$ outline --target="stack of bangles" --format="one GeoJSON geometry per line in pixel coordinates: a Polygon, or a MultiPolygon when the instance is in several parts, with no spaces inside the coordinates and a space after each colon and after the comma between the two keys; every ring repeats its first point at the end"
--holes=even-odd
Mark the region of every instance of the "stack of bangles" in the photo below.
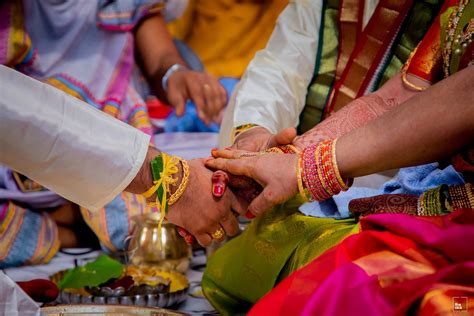
{"type": "Polygon", "coordinates": [[[352,183],[352,179],[343,179],[340,174],[337,164],[336,155],[336,147],[337,139],[325,141],[306,148],[300,155],[297,168],[297,177],[299,193],[306,201],[323,201],[343,191],[348,190],[352,183]]]}
{"type": "Polygon", "coordinates": [[[164,153],[159,153],[150,163],[151,171],[153,179],[153,186],[141,195],[148,199],[156,193],[156,201],[148,204],[151,206],[155,206],[160,210],[161,216],[160,215],[159,230],[168,211],[168,207],[176,203],[183,194],[187,186],[190,173],[188,163],[182,158],[175,156],[170,156],[164,153]],[[179,172],[178,164],[181,164],[182,168],[182,180],[175,192],[171,194],[170,186],[176,186],[179,178],[173,176],[179,172]]]}

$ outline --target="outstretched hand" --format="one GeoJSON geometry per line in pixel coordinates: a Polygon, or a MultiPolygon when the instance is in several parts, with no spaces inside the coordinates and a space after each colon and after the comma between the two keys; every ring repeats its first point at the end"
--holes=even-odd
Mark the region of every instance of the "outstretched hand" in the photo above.
{"type": "Polygon", "coordinates": [[[169,209],[167,216],[169,221],[183,228],[195,237],[202,246],[208,246],[212,241],[212,235],[221,228],[225,231],[225,234],[217,239],[222,240],[226,235],[233,236],[239,232],[238,222],[233,212],[241,215],[245,214],[248,205],[243,199],[239,198],[229,190],[225,191],[220,198],[215,198],[210,190],[212,173],[205,167],[202,159],[189,160],[190,174],[189,183],[182,197],[173,205],[169,209]]]}

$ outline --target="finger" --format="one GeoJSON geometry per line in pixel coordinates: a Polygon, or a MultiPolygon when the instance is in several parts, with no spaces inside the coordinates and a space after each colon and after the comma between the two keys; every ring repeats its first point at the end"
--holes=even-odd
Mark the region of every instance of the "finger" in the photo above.
{"type": "Polygon", "coordinates": [[[169,87],[169,90],[167,95],[168,101],[170,104],[175,110],[177,116],[181,116],[184,114],[185,110],[185,105],[186,99],[185,92],[183,91],[179,91],[178,88],[173,85],[169,87]]]}
{"type": "Polygon", "coordinates": [[[206,247],[210,245],[212,241],[212,239],[210,235],[206,233],[202,234],[199,234],[195,235],[195,237],[197,241],[201,246],[206,247]]]}
{"type": "Polygon", "coordinates": [[[216,158],[237,159],[242,158],[254,157],[263,154],[260,152],[256,152],[244,150],[224,149],[225,150],[213,149],[211,151],[211,155],[215,158],[216,158]]]}
{"type": "Polygon", "coordinates": [[[208,120],[206,115],[204,111],[206,106],[205,103],[204,95],[202,87],[200,82],[191,82],[193,83],[189,83],[189,91],[191,99],[192,99],[196,106],[197,113],[199,118],[205,122],[207,124],[208,124],[208,120]]]}
{"type": "Polygon", "coordinates": [[[222,122],[224,115],[225,111],[224,110],[220,110],[213,118],[213,120],[216,124],[220,125],[222,122]]]}
{"type": "Polygon", "coordinates": [[[184,238],[184,239],[187,244],[191,245],[193,244],[195,240],[194,236],[192,236],[192,235],[188,233],[184,238]]]}
{"type": "Polygon", "coordinates": [[[269,142],[269,147],[272,147],[282,145],[290,144],[296,136],[296,129],[294,128],[285,128],[278,133],[272,136],[269,142]]]}
{"type": "Polygon", "coordinates": [[[211,239],[219,242],[223,241],[226,237],[226,231],[220,224],[216,226],[209,231],[208,234],[211,238],[211,239]]]}
{"type": "Polygon", "coordinates": [[[212,182],[212,194],[216,197],[222,197],[226,189],[227,184],[229,180],[229,176],[224,171],[218,170],[213,173],[211,180],[212,182]]]}
{"type": "Polygon", "coordinates": [[[215,80],[215,84],[214,89],[215,87],[216,101],[218,106],[216,115],[218,115],[225,106],[226,106],[227,102],[227,93],[225,89],[219,81],[215,80]]]}
{"type": "Polygon", "coordinates": [[[206,166],[217,170],[221,170],[226,171],[234,175],[241,175],[253,178],[254,174],[253,173],[253,169],[251,164],[254,163],[253,158],[243,159],[230,159],[216,158],[218,159],[210,160],[206,161],[206,166]]]}
{"type": "Polygon", "coordinates": [[[245,216],[247,219],[251,219],[255,218],[255,215],[249,211],[248,210],[246,214],[245,215],[245,216]]]}
{"type": "Polygon", "coordinates": [[[217,88],[213,87],[212,83],[207,83],[203,85],[203,88],[206,106],[204,110],[207,116],[207,117],[212,118],[219,112],[220,101],[218,99],[218,95],[217,88]]]}
{"type": "Polygon", "coordinates": [[[222,219],[220,223],[222,227],[225,231],[228,236],[235,236],[239,231],[239,227],[237,218],[232,214],[230,213],[222,219]]]}
{"type": "Polygon", "coordinates": [[[186,231],[185,229],[179,226],[176,226],[176,229],[179,235],[184,238],[185,237],[187,232],[186,231]]]}
{"type": "Polygon", "coordinates": [[[250,204],[247,210],[256,216],[258,216],[262,214],[266,211],[268,210],[275,205],[273,197],[273,195],[268,187],[262,191],[262,193],[257,196],[250,204]]]}
{"type": "Polygon", "coordinates": [[[235,212],[242,216],[247,213],[249,205],[249,201],[248,203],[246,200],[239,196],[235,194],[234,193],[231,202],[231,209],[235,212]]]}
{"type": "Polygon", "coordinates": [[[225,89],[219,81],[213,76],[209,74],[206,74],[208,83],[212,89],[214,105],[213,111],[213,115],[216,116],[225,106],[227,102],[227,93],[225,89]]]}
{"type": "Polygon", "coordinates": [[[176,116],[180,117],[184,115],[185,111],[185,106],[186,102],[185,98],[181,95],[180,96],[176,98],[176,100],[172,106],[173,106],[175,110],[176,116]]]}
{"type": "Polygon", "coordinates": [[[234,156],[234,152],[235,154],[236,150],[225,149],[221,150],[216,148],[211,150],[211,155],[215,158],[225,158],[232,159],[234,156]]]}
{"type": "Polygon", "coordinates": [[[183,228],[179,226],[176,226],[178,233],[185,241],[186,243],[192,245],[194,241],[194,237],[187,231],[183,228]]]}
{"type": "Polygon", "coordinates": [[[221,101],[224,107],[227,104],[228,100],[227,92],[225,88],[220,84],[219,85],[219,94],[221,98],[221,101]]]}

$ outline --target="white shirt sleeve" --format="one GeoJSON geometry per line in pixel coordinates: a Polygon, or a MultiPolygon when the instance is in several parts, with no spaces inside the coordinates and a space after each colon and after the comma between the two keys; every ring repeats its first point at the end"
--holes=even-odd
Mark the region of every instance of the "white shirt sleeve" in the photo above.
{"type": "Polygon", "coordinates": [[[0,162],[38,182],[47,188],[72,201],[91,210],[96,210],[110,201],[128,186],[139,170],[146,156],[150,137],[134,128],[53,87],[35,80],[7,67],[0,66],[0,162]]]}
{"type": "Polygon", "coordinates": [[[274,134],[283,128],[296,127],[299,122],[299,116],[304,106],[308,86],[313,75],[318,44],[322,10],[322,1],[310,0],[292,0],[279,17],[274,31],[265,49],[258,52],[248,67],[242,79],[230,100],[221,128],[220,145],[225,146],[230,145],[232,131],[236,127],[244,124],[253,123],[266,128],[274,134]]]}

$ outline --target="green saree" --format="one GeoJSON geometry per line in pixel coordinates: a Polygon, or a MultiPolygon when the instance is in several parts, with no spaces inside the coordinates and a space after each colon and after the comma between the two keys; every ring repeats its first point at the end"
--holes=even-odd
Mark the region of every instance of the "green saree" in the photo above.
{"type": "Polygon", "coordinates": [[[278,206],[261,217],[254,219],[244,232],[238,237],[229,242],[210,257],[207,266],[202,282],[202,287],[205,295],[215,308],[224,314],[244,314],[264,295],[292,272],[303,266],[325,251],[338,243],[347,236],[358,232],[358,227],[354,219],[340,220],[325,218],[308,217],[299,212],[298,207],[303,203],[299,198],[295,198],[283,204],[278,206]]]}

